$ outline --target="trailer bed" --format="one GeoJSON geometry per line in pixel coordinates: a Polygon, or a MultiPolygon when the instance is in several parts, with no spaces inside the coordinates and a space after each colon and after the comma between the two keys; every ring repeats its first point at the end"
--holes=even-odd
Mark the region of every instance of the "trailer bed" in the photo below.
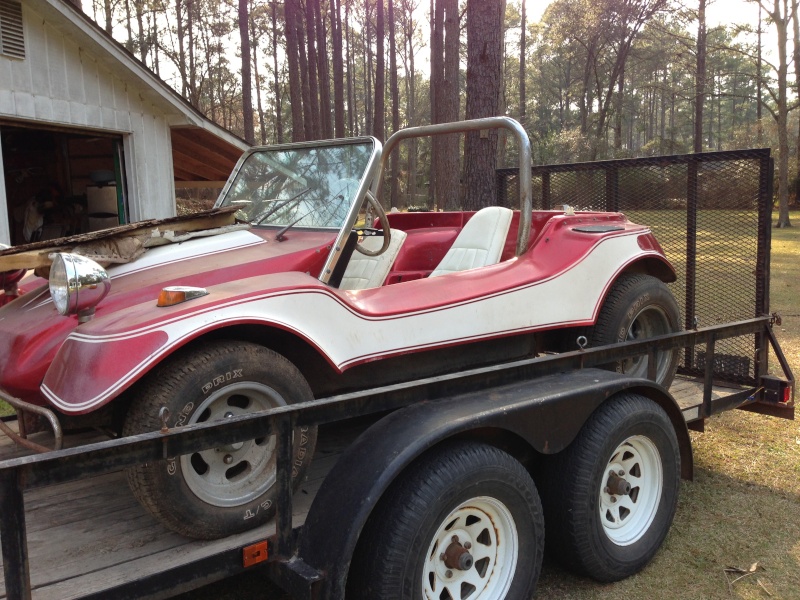
{"type": "MultiPolygon", "coordinates": [[[[223,577],[223,572],[203,571],[204,560],[212,559],[218,569],[234,561],[241,571],[241,548],[264,540],[275,533],[274,521],[256,529],[220,540],[206,541],[190,540],[167,530],[146,512],[134,499],[128,488],[124,472],[117,471],[66,483],[25,491],[25,500],[31,582],[34,598],[45,600],[65,600],[90,596],[127,597],[133,583],[137,594],[165,598],[223,577]],[[191,579],[178,574],[178,569],[194,563],[198,570],[191,579]],[[112,592],[127,585],[127,592],[112,592]]],[[[304,522],[312,501],[324,478],[346,446],[369,424],[370,419],[359,419],[321,428],[315,457],[306,481],[295,495],[293,510],[295,528],[304,522]]],[[[687,420],[692,420],[703,400],[703,382],[695,379],[678,377],[670,390],[680,405],[687,420]]],[[[0,436],[0,461],[29,453],[17,447],[6,436],[0,436]]],[[[106,439],[95,432],[68,436],[66,446],[76,446],[106,439]]],[[[716,385],[711,398],[718,400],[743,389],[716,385]]],[[[4,581],[0,598],[6,598],[4,581]]],[[[236,566],[229,566],[227,573],[237,571],[236,566]]]]}

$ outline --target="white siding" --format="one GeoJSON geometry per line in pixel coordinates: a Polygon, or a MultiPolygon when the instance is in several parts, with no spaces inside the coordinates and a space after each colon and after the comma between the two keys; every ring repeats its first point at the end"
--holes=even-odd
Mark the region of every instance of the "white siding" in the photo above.
{"type": "MultiPolygon", "coordinates": [[[[53,125],[95,129],[122,134],[124,138],[130,215],[133,220],[168,217],[176,214],[169,120],[185,121],[185,116],[155,106],[147,100],[145,84],[132,78],[124,81],[106,65],[23,3],[23,18],[26,58],[21,60],[0,56],[0,117],[40,122],[53,125]]],[[[5,195],[0,188],[0,211],[5,212],[5,195]]],[[[0,217],[0,239],[4,234],[3,219],[0,217]]]]}

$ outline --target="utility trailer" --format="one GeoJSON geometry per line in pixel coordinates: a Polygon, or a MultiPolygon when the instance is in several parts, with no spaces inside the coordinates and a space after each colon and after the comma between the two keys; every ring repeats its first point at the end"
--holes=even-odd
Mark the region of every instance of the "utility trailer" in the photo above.
{"type": "MultiPolygon", "coordinates": [[[[216,206],[250,225],[223,226],[216,237],[149,249],[154,231],[72,249],[73,239],[30,251],[50,286],[20,294],[15,271],[2,274],[6,295],[14,298],[0,310],[0,395],[17,409],[20,421],[0,427],[18,442],[40,449],[47,443],[77,447],[15,458],[4,448],[1,535],[7,597],[153,597],[165,597],[256,565],[299,598],[530,598],[538,577],[547,525],[549,550],[570,568],[605,582],[619,579],[641,570],[661,546],[675,511],[679,478],[692,476],[688,426],[699,429],[707,416],[735,407],[793,418],[793,376],[772,334],[768,313],[770,158],[764,153],[659,158],[636,173],[637,160],[577,165],[560,186],[564,168],[531,168],[529,141],[520,125],[510,119],[496,118],[403,130],[381,145],[374,137],[256,148],[240,159],[216,206]],[[520,140],[519,169],[497,173],[502,205],[518,186],[519,212],[501,206],[476,212],[385,214],[376,199],[388,155],[404,138],[505,127],[520,140]],[[751,234],[759,245],[748,257],[704,263],[695,250],[719,223],[744,209],[752,228],[735,236],[744,253],[751,234]],[[734,213],[703,201],[723,162],[759,185],[714,197],[743,199],[734,213]],[[726,288],[746,291],[745,307],[718,297],[709,312],[702,301],[707,276],[744,282],[755,272],[755,282],[726,288]],[[663,217],[674,232],[676,219],[687,234],[670,262],[654,235],[663,217]],[[110,432],[117,440],[62,436],[62,426],[110,432]],[[106,269],[85,256],[108,257],[110,251],[139,259],[106,269]],[[682,177],[654,177],[654,166],[666,173],[672,163],[684,175],[686,200],[674,197],[682,177]],[[784,377],[768,376],[768,347],[772,347],[784,377]],[[580,206],[604,212],[554,208],[565,195],[580,206]],[[655,227],[634,224],[618,210],[630,210],[655,227]],[[140,508],[124,494],[122,468],[140,508]],[[605,203],[598,208],[586,194],[600,189],[605,203]],[[359,226],[364,205],[378,216],[359,226]],[[681,305],[664,283],[677,281],[681,305]],[[35,429],[49,422],[53,437],[35,429]]],[[[0,252],[0,267],[18,260],[13,250],[0,252]]]]}
{"type": "MultiPolygon", "coordinates": [[[[594,349],[579,350],[323,399],[269,411],[257,416],[240,416],[223,423],[197,424],[115,440],[89,443],[88,432],[71,441],[82,445],[44,454],[12,458],[16,449],[6,440],[0,465],[0,540],[2,544],[5,599],[128,598],[166,598],[261,564],[264,574],[298,598],[343,598],[349,564],[371,510],[398,474],[407,472],[417,456],[440,446],[445,437],[463,445],[469,438],[504,448],[534,467],[530,448],[523,452],[522,438],[534,439],[539,451],[556,453],[569,444],[587,415],[610,397],[640,398],[663,408],[679,442],[681,476],[692,477],[691,447],[686,428],[701,428],[706,418],[729,409],[740,408],[788,418],[793,418],[792,374],[772,333],[773,317],[763,317],[594,349]],[[275,520],[250,531],[215,541],[189,540],[162,528],[125,492],[123,467],[270,434],[278,435],[278,508],[275,520]],[[758,386],[714,386],[711,360],[704,379],[678,376],[669,393],[652,382],[598,369],[599,365],[666,348],[700,346],[712,357],[716,342],[742,336],[762,336],[771,345],[786,378],[762,377],[758,386]],[[317,459],[305,483],[292,494],[291,432],[295,426],[322,425],[317,459]]],[[[524,554],[519,560],[535,560],[537,555],[524,554]]]]}

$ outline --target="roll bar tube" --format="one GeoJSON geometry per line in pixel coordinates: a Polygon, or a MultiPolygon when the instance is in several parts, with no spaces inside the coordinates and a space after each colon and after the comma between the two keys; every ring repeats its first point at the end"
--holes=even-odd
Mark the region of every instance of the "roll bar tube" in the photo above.
{"type": "Polygon", "coordinates": [[[457,122],[412,127],[400,130],[391,135],[384,145],[379,176],[373,184],[373,190],[378,198],[378,190],[390,155],[400,141],[413,138],[456,133],[465,133],[469,131],[505,128],[515,133],[519,143],[520,215],[516,252],[517,257],[526,251],[529,243],[532,218],[532,158],[530,141],[526,132],[519,122],[509,117],[489,117],[457,122]]]}

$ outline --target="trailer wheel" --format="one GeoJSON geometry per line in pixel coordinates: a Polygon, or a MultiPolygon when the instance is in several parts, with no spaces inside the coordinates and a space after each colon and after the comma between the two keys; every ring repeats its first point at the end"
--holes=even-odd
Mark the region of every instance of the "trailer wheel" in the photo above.
{"type": "MultiPolygon", "coordinates": [[[[143,506],[171,529],[186,536],[205,539],[221,537],[257,526],[274,516],[276,471],[275,436],[270,436],[134,466],[128,470],[128,480],[131,490],[143,506]]],[[[169,410],[167,425],[171,427],[214,421],[313,399],[308,383],[290,361],[272,351],[252,343],[219,341],[177,354],[154,372],[140,389],[128,412],[123,430],[123,435],[132,435],[161,429],[162,425],[159,413],[163,406],[169,410]]],[[[295,487],[301,482],[312,457],[316,441],[316,428],[299,427],[294,431],[292,476],[295,487]]]]}
{"type": "Polygon", "coordinates": [[[547,551],[574,571],[601,581],[617,581],[638,572],[652,559],[668,533],[676,510],[680,476],[680,453],[676,435],[668,416],[656,403],[635,393],[614,397],[599,407],[586,423],[573,443],[561,453],[552,457],[547,466],[547,483],[543,495],[547,528],[551,534],[547,539],[547,551]]]}
{"type": "Polygon", "coordinates": [[[399,478],[386,493],[365,527],[350,571],[347,598],[376,599],[414,599],[527,600],[533,596],[540,571],[543,553],[544,527],[540,501],[534,482],[522,465],[505,452],[485,444],[458,442],[447,444],[429,453],[399,478]]]}
{"type": "MultiPolygon", "coordinates": [[[[612,286],[605,300],[595,325],[588,336],[592,346],[597,346],[647,338],[680,331],[680,311],[674,298],[665,284],[653,276],[641,274],[623,274],[612,286]]],[[[656,353],[656,382],[668,389],[678,367],[679,349],[675,349],[656,353]]],[[[619,362],[611,366],[615,371],[635,377],[648,378],[648,357],[644,355],[619,362]]]]}

